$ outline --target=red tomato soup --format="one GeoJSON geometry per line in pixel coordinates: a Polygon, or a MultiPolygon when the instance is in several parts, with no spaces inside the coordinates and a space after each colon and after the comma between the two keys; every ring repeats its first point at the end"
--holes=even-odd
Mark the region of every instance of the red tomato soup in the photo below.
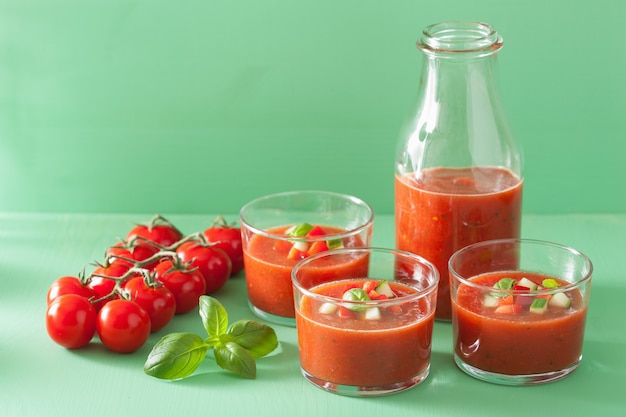
{"type": "MultiPolygon", "coordinates": [[[[448,260],[455,251],[475,242],[494,239],[519,237],[521,222],[522,182],[519,177],[506,169],[490,167],[476,167],[463,169],[443,168],[423,170],[420,177],[411,174],[395,177],[396,248],[417,254],[432,262],[438,269],[442,277],[448,275],[448,260]]],[[[451,316],[450,298],[448,281],[443,279],[439,283],[436,318],[449,320],[451,316]]]]}
{"type": "MultiPolygon", "coordinates": [[[[244,250],[245,273],[249,300],[256,308],[273,315],[290,318],[295,318],[291,272],[298,259],[289,259],[288,254],[293,244],[286,240],[280,240],[260,235],[253,235],[244,250]]],[[[334,263],[329,271],[320,268],[320,276],[316,279],[317,283],[335,279],[342,276],[364,276],[367,272],[367,258],[361,257],[351,259],[344,263],[334,263]]],[[[344,247],[364,246],[359,236],[351,236],[343,239],[344,247]]],[[[325,226],[321,226],[329,238],[337,234],[345,233],[343,229],[325,226]]],[[[292,226],[285,226],[266,230],[271,234],[280,236],[292,226]]]]}
{"type": "MultiPolygon", "coordinates": [[[[499,307],[485,301],[486,290],[461,284],[452,303],[454,343],[455,354],[465,363],[483,371],[508,375],[522,375],[539,374],[563,370],[577,363],[581,358],[586,314],[587,309],[581,293],[578,289],[567,290],[568,303],[564,305],[547,305],[546,309],[539,313],[531,311],[529,305],[532,297],[516,298],[513,305],[522,304],[522,308],[514,310],[506,309],[506,313],[498,312],[499,307]]],[[[480,285],[493,286],[502,278],[509,277],[518,281],[524,277],[539,285],[547,278],[555,279],[561,286],[568,285],[565,281],[543,275],[516,271],[484,274],[470,280],[480,285]]]]}
{"type": "MultiPolygon", "coordinates": [[[[322,308],[323,303],[310,297],[304,296],[296,316],[301,367],[305,372],[314,377],[335,384],[364,387],[372,387],[406,382],[428,370],[430,359],[434,312],[427,304],[435,300],[425,297],[408,301],[400,305],[400,310],[380,308],[380,318],[373,320],[364,318],[363,312],[329,313],[322,308]]],[[[362,287],[366,279],[358,279],[322,284],[309,291],[341,299],[343,293],[347,288],[362,287]]],[[[394,282],[389,282],[392,290],[400,297],[417,292],[413,288],[394,282]]]]}

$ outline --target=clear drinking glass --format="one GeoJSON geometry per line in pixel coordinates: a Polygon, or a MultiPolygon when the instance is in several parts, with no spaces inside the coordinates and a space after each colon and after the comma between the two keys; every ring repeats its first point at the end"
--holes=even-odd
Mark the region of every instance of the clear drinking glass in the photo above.
{"type": "Polygon", "coordinates": [[[374,213],[369,205],[357,197],[333,192],[304,190],[285,192],[264,196],[247,203],[240,212],[243,251],[249,306],[257,316],[274,323],[295,326],[291,270],[298,261],[318,251],[341,247],[368,246],[371,242],[373,231],[374,213]]]}
{"type": "Polygon", "coordinates": [[[533,240],[503,239],[476,243],[457,251],[451,258],[449,264],[449,278],[452,301],[452,316],[454,347],[454,360],[459,368],[473,377],[489,382],[511,385],[528,385],[544,383],[559,379],[574,371],[581,361],[586,317],[590,293],[593,267],[587,256],[572,248],[549,242],[533,240]]]}
{"type": "Polygon", "coordinates": [[[390,394],[408,389],[422,382],[429,374],[431,348],[439,273],[431,263],[414,254],[390,249],[368,247],[337,249],[317,254],[301,261],[292,270],[296,311],[296,322],[301,368],[304,377],[313,384],[327,391],[348,396],[373,396],[390,394]]]}

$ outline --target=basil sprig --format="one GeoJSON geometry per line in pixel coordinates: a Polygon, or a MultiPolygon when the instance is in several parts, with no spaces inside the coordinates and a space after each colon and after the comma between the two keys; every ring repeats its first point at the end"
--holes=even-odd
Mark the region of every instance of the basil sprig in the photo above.
{"type": "Polygon", "coordinates": [[[498,298],[503,297],[509,295],[509,291],[513,289],[516,282],[513,278],[506,277],[501,279],[493,285],[494,290],[495,289],[506,290],[504,291],[495,291],[491,293],[491,296],[498,298]]]}
{"type": "Polygon", "coordinates": [[[222,304],[217,300],[209,296],[200,296],[199,312],[208,337],[204,338],[196,334],[184,332],[167,334],[153,348],[144,365],[144,372],[148,375],[161,379],[171,380],[184,378],[191,375],[205,358],[208,351],[212,349],[218,366],[242,377],[253,379],[256,377],[256,365],[255,358],[260,358],[272,352],[278,345],[278,340],[275,332],[270,326],[251,320],[240,320],[228,326],[228,315],[222,304]]]}
{"type": "MultiPolygon", "coordinates": [[[[342,299],[346,301],[365,302],[371,300],[367,292],[361,288],[352,288],[343,294],[342,299]]],[[[367,308],[365,306],[356,304],[357,305],[350,305],[345,306],[349,309],[355,311],[363,311],[367,308]]]]}

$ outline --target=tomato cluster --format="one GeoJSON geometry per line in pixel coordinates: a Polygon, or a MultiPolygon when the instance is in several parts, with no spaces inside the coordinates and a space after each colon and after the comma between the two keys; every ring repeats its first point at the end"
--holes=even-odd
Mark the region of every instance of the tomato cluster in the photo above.
{"type": "Polygon", "coordinates": [[[127,234],[124,240],[107,249],[104,262],[96,264],[95,268],[88,276],[83,273],[78,276],[66,276],[56,279],[49,288],[47,298],[46,328],[51,339],[60,345],[70,349],[79,348],[89,343],[96,333],[105,347],[115,352],[128,353],[136,351],[146,342],[150,334],[163,328],[171,321],[174,315],[187,313],[197,307],[201,296],[215,293],[223,287],[229,279],[243,269],[240,228],[228,224],[221,216],[209,227],[201,233],[186,235],[163,217],[157,215],[149,223],[134,226],[127,234]]]}

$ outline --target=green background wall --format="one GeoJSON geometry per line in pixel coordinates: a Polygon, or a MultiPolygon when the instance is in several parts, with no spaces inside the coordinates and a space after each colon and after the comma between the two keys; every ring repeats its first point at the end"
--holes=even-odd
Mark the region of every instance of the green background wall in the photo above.
{"type": "Polygon", "coordinates": [[[379,214],[393,212],[393,163],[397,135],[412,108],[422,59],[414,45],[425,25],[446,20],[480,20],[493,24],[506,39],[499,60],[501,93],[511,125],[524,150],[526,187],[524,210],[530,212],[626,212],[626,47],[624,41],[626,1],[466,0],[443,1],[393,0],[0,0],[0,211],[51,212],[236,213],[246,201],[263,194],[293,189],[325,189],[355,194],[369,202],[379,214]]]}

